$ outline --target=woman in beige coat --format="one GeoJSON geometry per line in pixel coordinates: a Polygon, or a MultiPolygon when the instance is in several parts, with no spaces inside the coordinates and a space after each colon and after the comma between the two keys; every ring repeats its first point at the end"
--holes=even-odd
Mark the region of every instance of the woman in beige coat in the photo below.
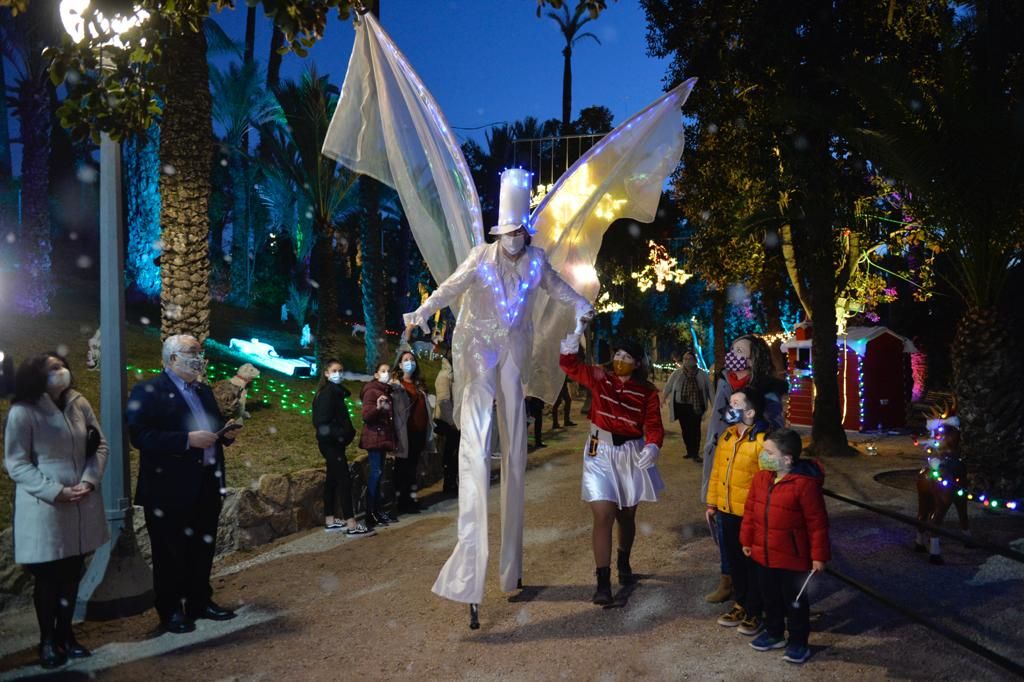
{"type": "Polygon", "coordinates": [[[15,394],[6,424],[4,465],[16,485],[13,523],[15,560],[35,577],[34,602],[40,630],[40,657],[43,668],[59,667],[70,658],[89,657],[90,651],[76,641],[71,626],[84,559],[108,540],[108,531],[99,487],[107,457],[107,446],[94,413],[87,400],[71,387],[71,375],[65,359],[55,353],[46,353],[24,360],[15,376],[15,394]]]}

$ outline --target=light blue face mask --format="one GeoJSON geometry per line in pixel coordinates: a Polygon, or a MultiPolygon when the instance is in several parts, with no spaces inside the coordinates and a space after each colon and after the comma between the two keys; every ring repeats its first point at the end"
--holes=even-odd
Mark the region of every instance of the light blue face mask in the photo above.
{"type": "Polygon", "coordinates": [[[402,363],[402,370],[406,375],[410,375],[415,372],[417,365],[415,361],[411,360],[407,360],[402,363]]]}

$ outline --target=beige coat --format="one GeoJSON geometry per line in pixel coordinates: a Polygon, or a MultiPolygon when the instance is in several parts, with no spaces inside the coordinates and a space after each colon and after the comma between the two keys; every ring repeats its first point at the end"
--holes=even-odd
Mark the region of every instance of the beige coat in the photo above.
{"type": "Polygon", "coordinates": [[[63,413],[46,393],[33,405],[21,403],[11,406],[6,425],[4,464],[16,487],[13,519],[15,560],[19,564],[46,562],[92,552],[109,539],[102,498],[99,488],[108,455],[108,448],[95,415],[87,400],[74,390],[69,390],[63,413]],[[96,488],[78,503],[56,502],[63,487],[76,485],[81,482],[90,482],[96,488]],[[94,456],[86,458],[87,426],[95,428],[100,435],[100,444],[94,456]]]}
{"type": "Polygon", "coordinates": [[[453,400],[452,396],[453,370],[451,365],[445,357],[441,359],[441,368],[436,377],[435,386],[436,399],[433,416],[434,421],[441,421],[453,427],[455,426],[453,400]]]}

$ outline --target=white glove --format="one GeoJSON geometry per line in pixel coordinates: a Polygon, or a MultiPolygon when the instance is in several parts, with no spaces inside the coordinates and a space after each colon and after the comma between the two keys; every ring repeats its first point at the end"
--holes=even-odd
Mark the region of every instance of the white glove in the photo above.
{"type": "Polygon", "coordinates": [[[561,341],[560,348],[561,355],[573,355],[578,352],[580,344],[580,335],[576,333],[571,333],[561,341]]]}
{"type": "Polygon", "coordinates": [[[635,455],[634,464],[641,469],[647,469],[654,466],[660,454],[660,450],[658,446],[654,444],[646,444],[640,452],[635,455]]]}
{"type": "Polygon", "coordinates": [[[574,333],[578,336],[582,335],[588,325],[596,315],[596,311],[592,308],[591,308],[578,317],[574,333]]]}
{"type": "Polygon", "coordinates": [[[403,320],[406,327],[417,326],[426,334],[430,334],[430,329],[427,321],[418,309],[410,313],[403,314],[403,320]]]}

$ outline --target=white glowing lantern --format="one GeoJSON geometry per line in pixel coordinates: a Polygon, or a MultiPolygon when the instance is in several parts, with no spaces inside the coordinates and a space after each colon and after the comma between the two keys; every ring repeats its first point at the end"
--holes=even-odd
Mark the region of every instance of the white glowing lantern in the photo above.
{"type": "Polygon", "coordinates": [[[142,9],[136,7],[133,14],[126,16],[118,15],[108,18],[97,12],[93,15],[92,21],[87,25],[85,16],[90,4],[90,0],[60,0],[59,11],[62,23],[66,31],[75,43],[79,43],[85,39],[87,27],[92,39],[104,34],[113,33],[112,37],[103,45],[119,48],[125,47],[118,36],[144,23],[149,17],[149,13],[142,9]]]}

